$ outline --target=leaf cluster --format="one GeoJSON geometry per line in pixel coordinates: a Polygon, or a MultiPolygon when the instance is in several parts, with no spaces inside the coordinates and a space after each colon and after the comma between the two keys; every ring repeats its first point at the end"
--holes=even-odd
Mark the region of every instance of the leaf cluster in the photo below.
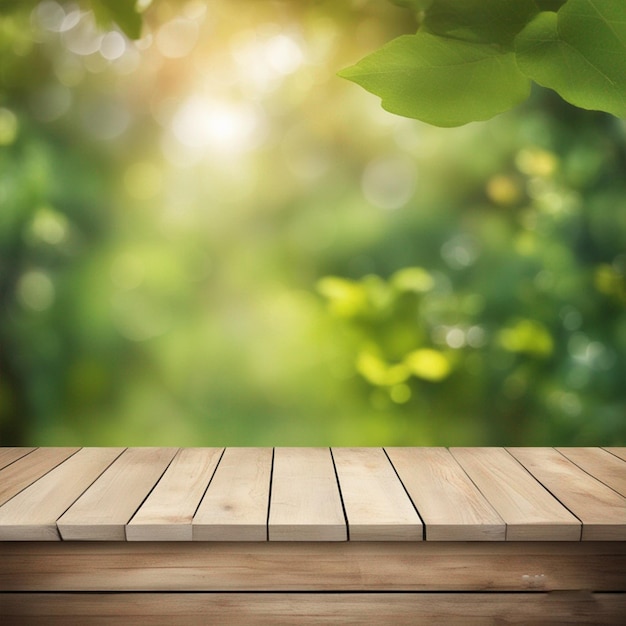
{"type": "Polygon", "coordinates": [[[403,398],[403,390],[411,377],[431,382],[439,382],[447,378],[452,371],[454,359],[450,352],[439,350],[429,344],[427,338],[431,331],[420,312],[425,296],[436,288],[436,282],[432,274],[422,267],[414,266],[399,269],[387,281],[376,275],[368,275],[356,281],[334,276],[326,276],[318,282],[318,291],[327,301],[330,314],[356,331],[356,349],[355,368],[363,378],[373,385],[387,390],[393,397],[398,391],[403,398]]]}
{"type": "Polygon", "coordinates": [[[445,127],[458,126],[473,121],[486,120],[521,103],[528,97],[532,82],[556,91],[564,100],[580,108],[604,111],[619,117],[626,117],[626,3],[621,0],[395,0],[414,11],[420,24],[415,34],[398,37],[339,74],[381,97],[383,108],[393,113],[445,127]]]}

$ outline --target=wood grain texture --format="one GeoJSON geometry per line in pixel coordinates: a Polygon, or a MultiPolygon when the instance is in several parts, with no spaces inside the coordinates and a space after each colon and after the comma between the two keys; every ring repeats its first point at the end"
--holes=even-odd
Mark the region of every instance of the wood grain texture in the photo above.
{"type": "Polygon", "coordinates": [[[0,448],[0,469],[5,467],[36,449],[32,447],[14,447],[12,448],[0,448]]]}
{"type": "Polygon", "coordinates": [[[600,448],[582,447],[575,448],[571,447],[565,448],[557,448],[558,451],[575,464],[598,480],[610,487],[621,495],[626,497],[626,461],[623,460],[600,448]]]}
{"type": "Polygon", "coordinates": [[[124,448],[83,448],[12,498],[0,508],[0,540],[38,541],[45,540],[60,540],[56,521],[82,494],[105,469],[123,452],[124,448]]]}
{"type": "Polygon", "coordinates": [[[533,541],[537,540],[576,541],[581,537],[581,522],[558,501],[503,448],[451,448],[451,452],[475,484],[506,523],[506,539],[514,541],[533,541]]]}
{"type": "Polygon", "coordinates": [[[547,591],[565,589],[585,589],[593,591],[626,591],[626,542],[420,542],[18,542],[0,542],[0,591],[325,591],[547,591]]]}
{"type": "Polygon", "coordinates": [[[503,521],[472,482],[448,450],[444,448],[400,448],[389,447],[386,451],[425,525],[426,539],[432,541],[503,541],[505,537],[505,525],[503,521]]]}
{"type": "Polygon", "coordinates": [[[348,523],[349,540],[354,541],[418,541],[423,539],[423,525],[394,469],[382,448],[333,448],[332,451],[348,523]]]}
{"type": "Polygon", "coordinates": [[[56,523],[63,540],[91,540],[120,541],[125,539],[125,526],[158,481],[177,452],[177,448],[128,448],[69,509],[56,523]]]}
{"type": "Polygon", "coordinates": [[[188,541],[192,540],[192,519],[216,468],[224,448],[186,448],[179,451],[153,490],[140,507],[126,527],[126,538],[130,541],[188,541]]]}
{"type": "Polygon", "coordinates": [[[75,447],[71,448],[65,447],[61,448],[39,448],[31,453],[17,460],[0,471],[0,505],[4,503],[52,469],[64,461],[80,449],[75,447]]]}
{"type": "Polygon", "coordinates": [[[508,448],[509,452],[516,458],[582,522],[582,540],[612,540],[621,541],[626,540],[626,499],[585,472],[553,448],[508,448]]]}
{"type": "Polygon", "coordinates": [[[273,450],[269,448],[227,448],[204,497],[193,519],[193,539],[207,541],[267,541],[267,523],[273,450]]]}
{"type": "Polygon", "coordinates": [[[269,521],[269,541],[347,541],[347,529],[332,459],[329,448],[275,448],[271,490],[269,521]]]}
{"type": "Polygon", "coordinates": [[[321,625],[352,624],[357,626],[388,624],[413,626],[439,624],[466,626],[483,626],[487,624],[553,625],[572,624],[603,625],[620,625],[626,612],[626,594],[556,593],[534,593],[531,601],[526,594],[409,593],[395,594],[348,593],[306,594],[256,593],[204,594],[146,593],[104,595],[98,594],[35,594],[27,597],[17,594],[8,594],[3,599],[0,615],[13,625],[70,625],[89,626],[129,623],[146,626],[226,624],[230,626],[321,625]]]}

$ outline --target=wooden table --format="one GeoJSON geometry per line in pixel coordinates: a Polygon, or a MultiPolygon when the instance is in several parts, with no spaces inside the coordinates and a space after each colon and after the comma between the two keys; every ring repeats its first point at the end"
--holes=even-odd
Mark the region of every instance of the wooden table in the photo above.
{"type": "Polygon", "coordinates": [[[626,611],[626,448],[0,448],[0,623],[5,624],[293,624],[353,624],[621,623],[626,611]]]}

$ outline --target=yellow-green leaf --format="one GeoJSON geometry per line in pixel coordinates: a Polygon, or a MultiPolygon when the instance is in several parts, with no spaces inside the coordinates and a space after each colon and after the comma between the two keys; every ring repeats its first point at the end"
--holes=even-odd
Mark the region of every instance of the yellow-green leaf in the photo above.
{"type": "Polygon", "coordinates": [[[451,39],[420,31],[416,34],[401,36],[363,59],[355,65],[340,72],[340,76],[349,79],[382,98],[382,107],[392,113],[418,119],[442,127],[458,126],[472,121],[488,119],[524,100],[529,95],[530,81],[518,70],[513,52],[503,51],[499,46],[451,39]]]}
{"type": "Polygon", "coordinates": [[[438,382],[445,379],[450,374],[452,369],[451,364],[447,357],[442,352],[428,348],[422,348],[409,353],[405,358],[405,363],[409,370],[417,377],[434,382],[438,382]]]}
{"type": "Polygon", "coordinates": [[[365,349],[358,355],[356,365],[357,371],[369,382],[378,386],[394,386],[404,382],[409,377],[410,373],[405,364],[399,364],[391,365],[387,363],[380,357],[365,349]]]}
{"type": "Polygon", "coordinates": [[[420,267],[406,267],[394,273],[391,279],[391,283],[398,291],[413,292],[419,293],[429,291],[434,285],[434,280],[431,274],[426,270],[420,267]]]}
{"type": "Polygon", "coordinates": [[[322,279],[318,282],[317,287],[319,293],[327,299],[330,311],[334,314],[341,317],[352,317],[364,311],[368,305],[368,297],[367,292],[362,285],[342,278],[330,276],[322,279]]]}
{"type": "Polygon", "coordinates": [[[500,331],[498,338],[501,345],[504,349],[511,352],[528,354],[533,356],[546,357],[552,353],[554,345],[553,339],[547,328],[542,324],[536,321],[528,319],[522,319],[517,321],[510,326],[500,331]]]}

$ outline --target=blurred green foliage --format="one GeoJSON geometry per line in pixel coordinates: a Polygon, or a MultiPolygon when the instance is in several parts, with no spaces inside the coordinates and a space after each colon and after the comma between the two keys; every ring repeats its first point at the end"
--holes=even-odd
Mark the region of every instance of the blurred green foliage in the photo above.
{"type": "Polygon", "coordinates": [[[142,38],[133,43],[117,28],[98,26],[85,7],[48,1],[3,4],[0,16],[0,445],[50,445],[378,445],[623,444],[626,440],[626,124],[605,114],[579,111],[539,88],[519,110],[458,129],[437,129],[383,112],[369,96],[336,77],[336,72],[391,38],[413,30],[403,9],[379,2],[156,1],[145,11],[142,38]]]}

